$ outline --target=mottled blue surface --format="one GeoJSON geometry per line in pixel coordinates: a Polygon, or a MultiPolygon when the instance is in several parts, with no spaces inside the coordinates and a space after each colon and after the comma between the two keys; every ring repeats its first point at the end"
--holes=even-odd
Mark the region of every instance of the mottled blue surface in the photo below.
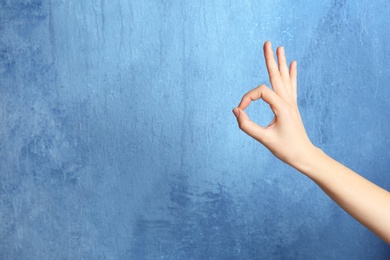
{"type": "MultiPolygon", "coordinates": [[[[284,45],[289,58],[299,60],[299,104],[311,139],[326,152],[386,189],[390,189],[390,25],[390,5],[387,0],[373,1],[292,1],[282,0],[240,1],[74,0],[0,0],[0,259],[390,259],[390,247],[340,209],[311,181],[275,159],[267,150],[240,131],[231,110],[248,90],[268,81],[262,55],[262,43],[267,40],[284,45]]],[[[248,109],[251,116],[265,125],[272,115],[260,101],[248,109]]]]}

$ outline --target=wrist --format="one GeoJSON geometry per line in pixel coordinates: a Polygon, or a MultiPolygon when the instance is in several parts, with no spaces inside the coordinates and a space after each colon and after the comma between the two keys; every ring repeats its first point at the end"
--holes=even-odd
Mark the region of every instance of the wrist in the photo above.
{"type": "Polygon", "coordinates": [[[308,176],[319,165],[322,159],[326,158],[326,154],[319,148],[311,144],[308,148],[305,148],[305,152],[304,152],[290,165],[302,173],[308,176]]]}

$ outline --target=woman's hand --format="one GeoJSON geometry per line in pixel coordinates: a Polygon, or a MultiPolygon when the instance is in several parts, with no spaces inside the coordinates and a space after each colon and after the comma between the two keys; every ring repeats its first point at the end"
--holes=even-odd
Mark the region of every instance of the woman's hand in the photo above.
{"type": "Polygon", "coordinates": [[[283,47],[279,47],[277,51],[278,65],[274,58],[270,42],[265,42],[264,47],[264,53],[269,76],[273,90],[263,85],[245,94],[238,107],[233,110],[237,118],[240,128],[245,132],[266,146],[275,156],[299,170],[315,182],[340,206],[353,217],[376,234],[390,245],[390,193],[369,181],[343,165],[328,156],[310,142],[303,125],[297,105],[297,75],[296,62],[292,62],[289,70],[286,63],[283,47]],[[274,120],[266,127],[262,127],[251,121],[244,111],[251,102],[261,98],[269,104],[274,114],[274,120]]]}
{"type": "Polygon", "coordinates": [[[288,68],[283,47],[278,47],[277,52],[278,64],[276,63],[270,41],[264,43],[264,54],[270,80],[273,90],[264,85],[259,86],[244,95],[238,107],[232,110],[237,118],[241,130],[260,142],[265,146],[277,157],[283,161],[295,167],[299,166],[300,162],[307,160],[311,152],[314,148],[306,133],[297,105],[297,64],[294,60],[288,68]],[[251,102],[260,99],[262,99],[269,104],[274,114],[274,119],[267,127],[263,127],[251,121],[244,110],[248,107],[251,102]]]}

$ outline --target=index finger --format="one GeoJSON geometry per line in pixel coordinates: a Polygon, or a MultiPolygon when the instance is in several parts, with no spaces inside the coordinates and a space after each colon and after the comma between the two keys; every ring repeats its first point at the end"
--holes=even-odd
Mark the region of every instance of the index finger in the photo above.
{"type": "Polygon", "coordinates": [[[266,86],[264,85],[260,85],[260,86],[250,91],[244,95],[238,107],[243,110],[247,108],[251,102],[259,99],[263,99],[265,102],[271,106],[272,110],[277,110],[279,109],[281,104],[282,104],[282,100],[276,93],[266,86]]]}

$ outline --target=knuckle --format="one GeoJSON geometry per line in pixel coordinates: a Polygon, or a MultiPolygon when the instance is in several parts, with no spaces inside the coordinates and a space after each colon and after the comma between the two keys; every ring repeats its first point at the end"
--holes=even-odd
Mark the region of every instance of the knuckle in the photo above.
{"type": "Polygon", "coordinates": [[[260,95],[265,92],[268,91],[268,87],[266,85],[262,84],[263,85],[258,86],[258,95],[260,95]]]}

